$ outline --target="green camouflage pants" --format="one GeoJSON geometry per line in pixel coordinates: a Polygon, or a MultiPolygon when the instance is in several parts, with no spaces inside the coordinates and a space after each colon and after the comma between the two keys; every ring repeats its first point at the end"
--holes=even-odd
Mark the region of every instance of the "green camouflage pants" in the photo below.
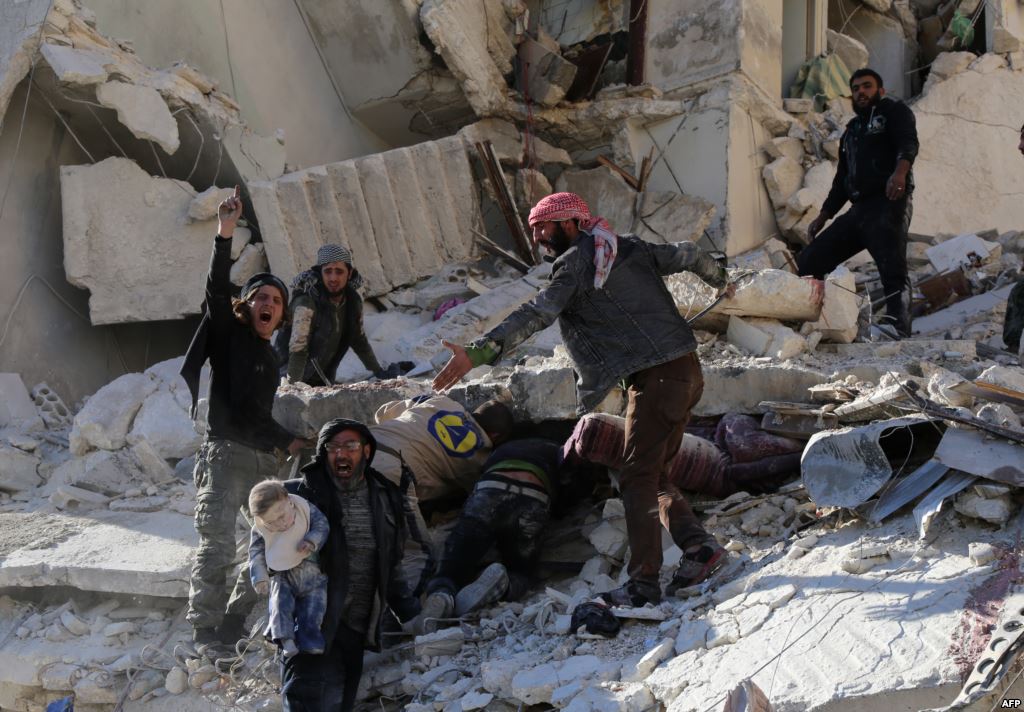
{"type": "Polygon", "coordinates": [[[250,522],[248,495],[253,485],[264,479],[277,477],[278,465],[275,456],[233,441],[220,439],[205,441],[198,454],[194,474],[197,491],[195,511],[195,524],[200,540],[191,574],[188,620],[194,628],[213,628],[221,623],[225,614],[247,616],[257,598],[249,579],[247,552],[249,539],[247,534],[243,542],[236,542],[236,523],[239,512],[250,522]],[[239,559],[242,563],[230,595],[226,588],[227,577],[239,559]]]}

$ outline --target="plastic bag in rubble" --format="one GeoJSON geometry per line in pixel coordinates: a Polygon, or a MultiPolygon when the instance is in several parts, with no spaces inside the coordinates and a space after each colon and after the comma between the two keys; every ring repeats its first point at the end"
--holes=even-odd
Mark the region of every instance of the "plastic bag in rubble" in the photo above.
{"type": "Polygon", "coordinates": [[[64,698],[50,702],[45,709],[45,712],[73,712],[73,706],[74,696],[68,696],[64,698]]]}
{"type": "Polygon", "coordinates": [[[974,24],[969,16],[965,16],[958,8],[955,12],[949,26],[949,32],[959,40],[960,46],[965,48],[971,45],[974,39],[974,24]]]}
{"type": "Polygon", "coordinates": [[[621,625],[617,617],[613,615],[609,607],[595,602],[586,602],[579,605],[573,610],[570,625],[570,631],[576,631],[581,626],[585,626],[587,632],[609,638],[615,637],[620,629],[621,625]]]}

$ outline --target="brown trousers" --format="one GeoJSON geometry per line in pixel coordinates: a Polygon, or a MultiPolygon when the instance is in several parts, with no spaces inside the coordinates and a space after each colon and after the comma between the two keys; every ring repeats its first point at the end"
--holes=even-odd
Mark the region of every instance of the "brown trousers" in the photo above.
{"type": "Polygon", "coordinates": [[[667,529],[675,543],[682,549],[706,542],[709,536],[680,491],[667,479],[670,464],[678,450],[692,409],[700,400],[703,390],[703,378],[696,351],[633,374],[629,381],[625,433],[625,463],[621,471],[621,486],[630,550],[629,574],[631,579],[657,584],[663,559],[661,525],[667,529]]]}

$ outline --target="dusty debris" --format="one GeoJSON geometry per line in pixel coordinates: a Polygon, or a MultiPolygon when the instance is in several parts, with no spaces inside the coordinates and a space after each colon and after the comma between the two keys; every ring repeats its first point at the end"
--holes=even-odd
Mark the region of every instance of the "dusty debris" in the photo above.
{"type": "MultiPolygon", "coordinates": [[[[65,271],[71,284],[90,288],[93,324],[174,319],[198,313],[213,217],[227,185],[245,183],[256,210],[235,241],[234,283],[268,266],[286,279],[309,265],[324,242],[346,242],[367,282],[367,331],[383,358],[416,362],[417,377],[280,391],[275,413],[290,428],[308,434],[339,413],[369,421],[381,402],[428,393],[430,374],[447,355],[440,339],[467,341],[537,294],[549,278],[544,266],[524,275],[479,252],[481,237],[508,251],[469,148],[488,139],[522,213],[553,186],[579,192],[613,224],[653,242],[710,241],[728,253],[739,290],[696,324],[705,385],[697,420],[679,448],[683,468],[706,463],[724,488],[693,504],[730,555],[736,578],[643,608],[615,609],[622,629],[610,640],[572,629],[572,610],[624,582],[627,539],[622,501],[613,496],[576,511],[562,567],[527,596],[367,658],[362,696],[411,710],[509,710],[540,703],[570,710],[727,709],[760,712],[776,708],[815,709],[839,703],[885,707],[896,697],[919,709],[956,695],[964,669],[948,653],[949,641],[980,651],[985,640],[960,641],[964,615],[978,615],[969,591],[983,587],[993,608],[1007,596],[994,572],[1008,549],[1023,475],[1017,472],[1024,374],[998,338],[1002,302],[1021,269],[1021,236],[980,230],[967,215],[1007,230],[1016,166],[983,149],[1012,127],[993,124],[978,96],[1018,96],[1020,58],[943,51],[932,62],[926,91],[914,106],[926,140],[918,164],[918,234],[909,247],[914,283],[958,271],[960,291],[944,285],[915,324],[927,340],[883,343],[869,321],[879,285],[874,267],[858,256],[820,282],[795,277],[794,257],[831,184],[849,103],[838,99],[820,114],[809,100],[778,100],[775,57],[792,33],[759,9],[650,7],[646,85],[623,85],[632,2],[567,5],[558,29],[547,6],[528,19],[523,2],[436,0],[385,11],[357,2],[380,27],[364,28],[368,39],[395,30],[389,59],[353,83],[331,9],[309,1],[296,5],[338,96],[375,135],[352,141],[349,161],[286,167],[283,134],[264,140],[246,131],[226,85],[181,62],[162,72],[143,65],[127,43],[105,39],[86,10],[67,0],[32,2],[8,9],[0,36],[0,109],[35,61],[33,99],[46,96],[77,138],[85,121],[130,157],[108,148],[84,166],[63,166],[65,271]],[[770,457],[804,460],[804,486],[741,478],[758,464],[759,421],[767,431],[803,438],[770,457]],[[944,192],[954,160],[971,180],[944,192]],[[802,634],[817,626],[829,629],[827,645],[802,634]],[[599,154],[634,179],[594,165],[599,154]]],[[[16,373],[0,379],[0,586],[29,592],[33,606],[0,598],[1,629],[13,632],[0,654],[0,704],[28,710],[66,693],[100,709],[209,709],[249,686],[251,709],[273,705],[276,680],[225,673],[209,661],[172,652],[190,633],[180,618],[195,544],[193,466],[204,426],[191,420],[176,360],[115,378],[74,409],[43,383],[28,394],[16,373]]],[[[566,429],[576,420],[575,375],[556,328],[543,332],[451,392],[468,406],[499,395],[527,425],[566,429]]],[[[852,67],[877,61],[856,37],[924,37],[938,8],[878,0],[858,11],[846,34],[821,32],[809,54],[828,48],[852,67]]],[[[719,296],[677,275],[667,280],[682,314],[696,315],[719,296]]],[[[1002,7],[993,9],[991,48],[1003,54],[1018,47],[1002,7]]],[[[246,669],[271,671],[269,649],[256,641],[246,669]]],[[[349,359],[333,377],[360,382],[368,375],[349,359]]],[[[623,413],[625,396],[615,389],[598,410],[623,413]]],[[[664,577],[683,553],[668,547],[664,577]]]]}

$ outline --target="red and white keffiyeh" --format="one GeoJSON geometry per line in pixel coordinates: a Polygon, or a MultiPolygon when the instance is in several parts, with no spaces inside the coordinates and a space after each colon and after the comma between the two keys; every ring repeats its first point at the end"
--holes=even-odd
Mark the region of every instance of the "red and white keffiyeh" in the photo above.
{"type": "Polygon", "coordinates": [[[541,222],[552,221],[556,222],[573,219],[577,219],[580,228],[593,236],[595,247],[594,265],[595,269],[594,288],[599,289],[603,287],[617,254],[617,236],[612,230],[608,222],[603,217],[592,217],[588,206],[582,198],[574,193],[561,192],[549,195],[539,201],[530,212],[528,222],[531,228],[541,222]]]}

